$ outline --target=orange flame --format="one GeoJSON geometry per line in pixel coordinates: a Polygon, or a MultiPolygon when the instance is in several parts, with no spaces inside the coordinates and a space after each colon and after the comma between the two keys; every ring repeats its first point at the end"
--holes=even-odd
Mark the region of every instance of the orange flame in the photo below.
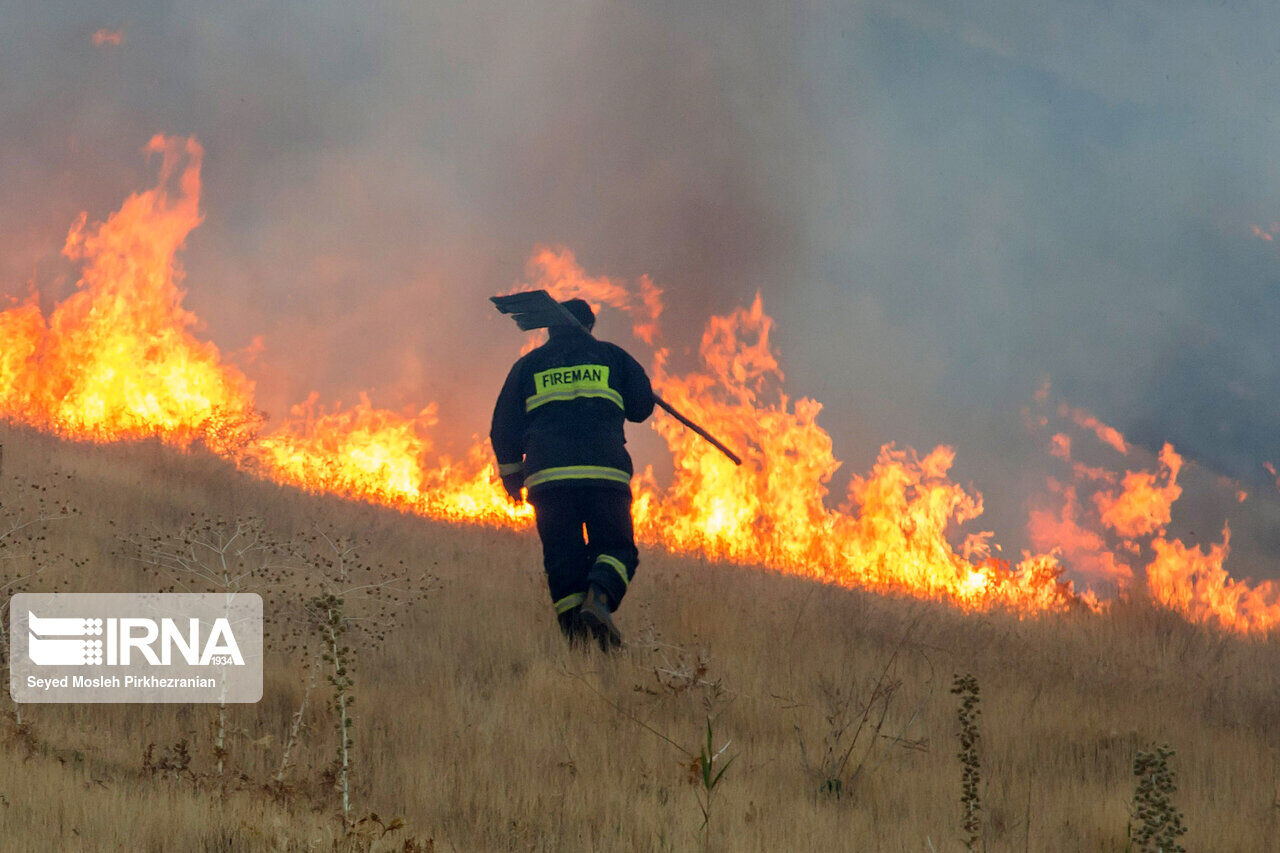
{"type": "Polygon", "coordinates": [[[201,222],[198,206],[202,150],[197,142],[156,137],[149,142],[148,151],[161,154],[160,180],[154,189],[132,195],[103,223],[90,228],[83,213],[68,234],[63,254],[83,264],[79,290],[56,307],[46,322],[33,302],[0,314],[5,382],[0,403],[7,416],[69,435],[105,440],[155,435],[184,448],[197,437],[222,450],[247,437],[258,418],[252,407],[253,385],[236,368],[223,364],[217,347],[190,334],[197,319],[181,307],[183,273],[175,258],[188,233],[201,222]],[[166,186],[176,178],[176,195],[166,186]]]}
{"type": "Polygon", "coordinates": [[[1186,545],[1179,540],[1157,537],[1152,544],[1156,556],[1147,569],[1149,584],[1157,600],[1196,621],[1214,621],[1246,633],[1264,633],[1280,622],[1280,586],[1267,580],[1253,586],[1231,579],[1223,567],[1229,552],[1230,530],[1224,525],[1221,544],[1210,544],[1207,550],[1186,545]]]}
{"type": "MultiPolygon", "coordinates": [[[[1113,472],[1074,461],[1071,437],[1060,431],[1052,436],[1050,455],[1071,464],[1072,483],[1051,482],[1050,497],[1061,505],[1031,514],[1031,539],[1040,554],[1023,554],[1017,565],[992,556],[999,548],[991,531],[965,531],[983,512],[983,495],[949,479],[956,452],[945,445],[926,453],[885,444],[870,472],[852,477],[844,501],[832,509],[829,489],[839,465],[830,436],[817,422],[823,405],[809,398],[790,399],[782,390],[783,374],[771,342],[773,322],[760,299],[708,322],[693,371],[676,373],[661,337],[662,290],[645,277],[633,288],[612,278],[588,276],[565,248],[538,248],[528,263],[529,286],[622,311],[637,338],[654,348],[651,375],[663,397],[742,453],[740,469],[665,414],[652,421],[672,452],[673,478],[664,487],[649,467],[634,482],[638,534],[648,543],[845,584],[945,600],[972,610],[1003,606],[1024,614],[1099,604],[1092,588],[1079,594],[1061,577],[1065,562],[1090,583],[1136,584],[1138,559],[1150,552],[1145,578],[1155,598],[1193,619],[1209,619],[1243,632],[1266,631],[1280,621],[1280,602],[1274,585],[1237,583],[1223,571],[1228,539],[1203,551],[1166,536],[1172,505],[1182,492],[1176,481],[1182,461],[1170,445],[1161,450],[1158,471],[1113,472]]],[[[437,421],[434,403],[406,415],[375,408],[363,395],[353,408],[321,408],[314,393],[277,430],[265,434],[253,406],[253,384],[212,345],[193,336],[196,319],[183,309],[176,253],[199,220],[201,147],[195,141],[155,137],[147,149],[162,155],[158,185],[128,198],[104,223],[88,227],[83,216],[72,228],[64,252],[83,266],[79,290],[45,317],[33,299],[0,313],[0,415],[70,436],[101,441],[153,436],[183,448],[197,440],[247,469],[273,480],[453,521],[522,526],[532,519],[529,507],[509,504],[498,484],[487,442],[477,439],[458,459],[436,456],[431,433],[437,421]]],[[[1058,413],[1122,454],[1131,452],[1122,435],[1092,415],[1063,403],[1058,413]]],[[[1042,408],[1050,396],[1047,382],[1034,395],[1042,408]]],[[[1040,430],[1050,423],[1043,413],[1027,423],[1040,430]]]]}
{"type": "MultiPolygon", "coordinates": [[[[1166,530],[1172,519],[1172,507],[1183,491],[1176,481],[1184,461],[1169,443],[1164,445],[1156,457],[1157,471],[1127,470],[1122,478],[1105,469],[1086,466],[1071,458],[1070,443],[1057,434],[1050,436],[1050,453],[1072,463],[1073,484],[1064,486],[1051,476],[1048,481],[1050,496],[1056,496],[1058,511],[1033,510],[1028,527],[1033,546],[1053,550],[1075,571],[1092,582],[1130,588],[1137,577],[1135,569],[1145,558],[1144,572],[1146,588],[1152,598],[1193,621],[1207,621],[1245,633],[1265,633],[1280,623],[1280,586],[1266,580],[1254,585],[1231,579],[1223,566],[1229,554],[1229,528],[1224,525],[1222,542],[1203,549],[1169,536],[1166,530]],[[1077,489],[1096,489],[1091,498],[1097,513],[1088,514],[1077,497],[1077,489]]],[[[1120,433],[1085,412],[1061,404],[1058,411],[1117,452],[1130,453],[1130,447],[1114,440],[1120,433]]],[[[1225,484],[1240,502],[1243,494],[1228,479],[1225,484]]],[[[1036,398],[1042,406],[1047,400],[1047,393],[1036,398]]]]}
{"type": "Polygon", "coordinates": [[[1094,496],[1103,523],[1124,537],[1133,539],[1162,530],[1170,521],[1172,504],[1178,499],[1182,490],[1176,481],[1183,461],[1170,444],[1165,443],[1159,455],[1161,472],[1157,475],[1144,471],[1130,471],[1125,473],[1120,492],[1098,492],[1094,496]]]}
{"type": "Polygon", "coordinates": [[[251,448],[252,457],[278,480],[297,486],[348,495],[377,503],[417,505],[424,492],[424,467],[431,445],[429,430],[437,421],[434,403],[409,419],[372,407],[366,395],[353,410],[324,412],[317,405],[318,395],[314,394],[291,410],[292,419],[274,433],[258,439],[251,448]]]}
{"type": "Polygon", "coordinates": [[[1069,418],[1079,426],[1093,432],[1099,440],[1112,447],[1121,454],[1128,454],[1128,447],[1122,434],[1114,428],[1102,422],[1086,410],[1069,406],[1064,402],[1059,407],[1060,416],[1069,418]]]}
{"type": "Polygon", "coordinates": [[[1126,587],[1133,581],[1133,572],[1130,566],[1120,561],[1115,554],[1105,548],[1104,536],[1081,524],[1082,512],[1075,485],[1063,485],[1053,478],[1048,478],[1049,493],[1061,496],[1061,504],[1057,513],[1041,509],[1033,509],[1029,514],[1028,528],[1032,546],[1047,552],[1056,550],[1075,571],[1091,583],[1112,583],[1126,587]]]}

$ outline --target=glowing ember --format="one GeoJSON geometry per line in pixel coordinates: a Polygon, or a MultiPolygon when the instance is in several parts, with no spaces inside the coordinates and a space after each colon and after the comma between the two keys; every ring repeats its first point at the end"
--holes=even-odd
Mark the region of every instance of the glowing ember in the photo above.
{"type": "MultiPolygon", "coordinates": [[[[992,532],[961,530],[983,514],[983,497],[948,478],[956,453],[945,445],[924,454],[886,444],[870,472],[852,477],[845,499],[832,509],[828,487],[839,466],[829,434],[816,422],[823,406],[810,398],[789,399],[770,337],[774,326],[758,294],[751,305],[708,321],[695,371],[675,373],[661,336],[662,291],[645,277],[633,288],[609,278],[588,276],[566,248],[538,248],[528,262],[529,286],[621,311],[631,320],[635,337],[654,349],[651,371],[658,393],[742,453],[740,469],[673,420],[658,414],[652,423],[672,451],[673,479],[664,488],[648,468],[635,481],[637,527],[643,540],[663,547],[858,586],[945,600],[970,609],[1006,607],[1022,613],[1101,606],[1092,587],[1079,594],[1061,576],[1065,563],[1093,587],[1132,588],[1143,575],[1154,598],[1194,620],[1211,620],[1242,632],[1263,632],[1280,622],[1280,594],[1272,583],[1250,586],[1227,577],[1228,532],[1206,551],[1167,536],[1182,460],[1169,444],[1160,451],[1157,471],[1129,470],[1123,475],[1075,460],[1071,435],[1060,429],[1049,440],[1050,455],[1069,468],[1069,480],[1050,479],[1046,506],[1031,513],[1030,537],[1039,554],[1025,554],[1016,565],[1000,559],[992,532]]],[[[431,432],[437,417],[434,403],[408,415],[377,409],[362,397],[354,407],[323,409],[314,394],[273,432],[264,435],[253,407],[253,384],[212,346],[190,334],[196,319],[183,309],[176,253],[199,220],[201,147],[194,141],[156,137],[147,148],[162,155],[158,186],[130,197],[107,221],[89,228],[83,216],[72,228],[64,252],[84,269],[78,291],[45,318],[33,300],[0,313],[0,415],[75,438],[112,440],[154,436],[182,448],[198,441],[250,471],[280,482],[364,500],[451,521],[527,526],[532,512],[504,499],[486,442],[477,439],[459,460],[435,456],[431,432]]],[[[1061,403],[1057,415],[1129,460],[1138,454],[1120,433],[1087,412],[1061,403]]],[[[1034,395],[1040,409],[1048,411],[1048,384],[1034,395]]],[[[1027,421],[1035,429],[1050,427],[1044,412],[1027,421]]]]}
{"type": "Polygon", "coordinates": [[[110,46],[117,46],[121,45],[124,39],[124,34],[122,30],[111,30],[103,28],[94,32],[91,38],[92,44],[97,47],[110,46]]]}
{"type": "Polygon", "coordinates": [[[1280,223],[1273,222],[1265,228],[1256,224],[1250,226],[1252,234],[1256,237],[1268,242],[1273,242],[1275,235],[1280,233],[1280,223]]]}

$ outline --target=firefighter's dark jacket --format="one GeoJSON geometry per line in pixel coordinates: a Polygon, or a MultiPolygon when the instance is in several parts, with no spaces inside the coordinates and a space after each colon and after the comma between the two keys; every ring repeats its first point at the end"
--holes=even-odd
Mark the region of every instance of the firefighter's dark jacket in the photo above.
{"type": "Polygon", "coordinates": [[[622,348],[576,330],[555,330],[548,342],[520,358],[511,369],[495,406],[490,436],[502,476],[522,473],[531,498],[542,490],[575,483],[612,484],[628,490],[633,470],[631,458],[625,447],[624,419],[639,423],[649,417],[655,404],[651,383],[642,366],[622,348]]]}

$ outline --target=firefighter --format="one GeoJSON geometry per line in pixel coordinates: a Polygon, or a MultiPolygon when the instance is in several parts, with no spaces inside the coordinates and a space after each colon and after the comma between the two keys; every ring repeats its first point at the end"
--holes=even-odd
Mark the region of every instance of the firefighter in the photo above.
{"type": "Polygon", "coordinates": [[[490,435],[504,489],[513,501],[520,502],[523,487],[534,509],[550,594],[561,630],[573,643],[591,636],[606,650],[620,646],[622,638],[612,618],[633,579],[638,561],[631,514],[633,464],[625,446],[624,419],[639,423],[651,416],[655,402],[651,383],[642,366],[622,348],[589,335],[596,317],[588,304],[579,298],[561,303],[583,327],[551,326],[549,341],[519,359],[509,373],[495,406],[490,435]]]}

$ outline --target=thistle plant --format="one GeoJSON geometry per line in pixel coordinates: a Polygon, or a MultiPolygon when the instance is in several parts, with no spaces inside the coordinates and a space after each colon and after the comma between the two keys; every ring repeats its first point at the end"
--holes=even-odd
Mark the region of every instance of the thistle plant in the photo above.
{"type": "Polygon", "coordinates": [[[354,831],[356,754],[354,705],[356,698],[356,666],[360,651],[380,647],[399,620],[404,606],[429,590],[435,578],[425,573],[412,573],[402,564],[394,568],[368,563],[359,555],[371,543],[359,537],[341,536],[332,531],[318,530],[303,537],[292,556],[307,569],[298,577],[301,585],[294,589],[296,625],[310,637],[294,636],[291,648],[307,656],[309,673],[300,705],[292,718],[279,769],[271,786],[278,791],[285,790],[285,775],[304,725],[308,702],[319,672],[325,673],[335,736],[333,758],[325,775],[339,795],[341,819],[347,835],[354,831]]]}
{"type": "Polygon", "coordinates": [[[962,767],[962,791],[960,799],[963,811],[962,827],[964,832],[963,842],[968,850],[979,849],[982,845],[982,829],[980,787],[981,777],[979,748],[981,740],[978,724],[981,711],[979,704],[980,692],[977,680],[971,675],[955,676],[950,692],[962,698],[957,713],[959,728],[960,749],[957,754],[962,767]]]}
{"type": "Polygon", "coordinates": [[[332,688],[331,706],[334,712],[337,741],[334,774],[340,794],[344,822],[350,822],[351,806],[351,790],[350,779],[353,741],[351,729],[354,724],[351,708],[355,700],[353,689],[355,685],[351,672],[352,650],[344,638],[349,625],[344,609],[344,599],[332,593],[325,593],[312,599],[311,604],[318,616],[316,624],[324,646],[321,658],[331,669],[326,679],[332,688]]]}
{"type": "MultiPolygon", "coordinates": [[[[171,581],[165,592],[218,593],[225,597],[228,617],[235,595],[250,591],[265,591],[278,584],[290,565],[279,542],[267,532],[262,519],[251,517],[229,519],[192,513],[176,535],[154,532],[145,538],[122,537],[125,546],[144,568],[171,581]]],[[[215,710],[211,729],[212,752],[218,778],[224,777],[229,748],[229,709],[224,697],[215,710]]]]}
{"type": "Polygon", "coordinates": [[[1133,774],[1138,781],[1131,804],[1131,814],[1128,826],[1126,851],[1140,851],[1144,853],[1184,853],[1185,849],[1176,840],[1187,831],[1181,812],[1173,802],[1172,796],[1177,790],[1175,774],[1168,762],[1177,752],[1164,743],[1151,752],[1138,751],[1133,761],[1133,774]]]}

